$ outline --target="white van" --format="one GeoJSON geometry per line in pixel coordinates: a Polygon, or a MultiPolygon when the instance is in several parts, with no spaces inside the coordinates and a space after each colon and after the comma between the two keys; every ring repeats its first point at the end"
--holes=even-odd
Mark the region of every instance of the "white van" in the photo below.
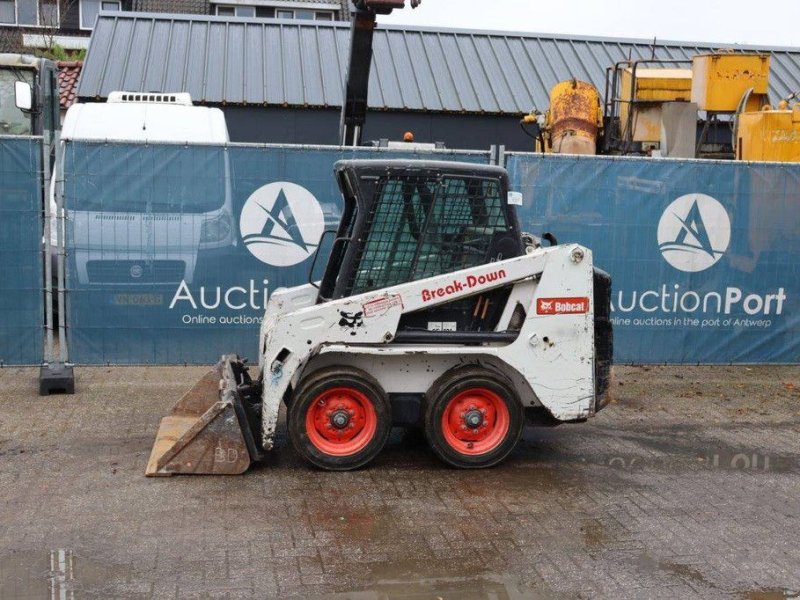
{"type": "MultiPolygon", "coordinates": [[[[125,190],[116,185],[115,176],[109,165],[95,165],[102,176],[95,177],[82,173],[66,173],[68,177],[84,178],[84,185],[95,185],[97,189],[83,192],[80,205],[68,208],[68,221],[72,236],[72,251],[78,284],[85,286],[136,286],[171,285],[185,281],[192,284],[199,256],[232,248],[237,242],[233,218],[228,150],[210,149],[208,155],[214,158],[203,165],[203,177],[215,184],[207,188],[190,184],[185,173],[165,170],[158,174],[155,170],[169,166],[155,164],[141,175],[142,186],[155,184],[154,189],[159,189],[158,177],[174,178],[177,192],[185,194],[187,189],[198,190],[184,206],[176,206],[170,193],[144,200],[142,190],[131,190],[130,200],[125,197],[125,190]]],[[[74,141],[107,141],[113,143],[167,143],[185,145],[226,145],[230,139],[222,110],[193,105],[189,94],[112,92],[105,103],[74,104],[68,111],[64,121],[61,139],[62,145],[74,141]]],[[[118,166],[125,171],[124,161],[118,166]]],[[[83,164],[84,169],[96,168],[83,164]]],[[[58,169],[63,172],[63,162],[58,169]]]]}

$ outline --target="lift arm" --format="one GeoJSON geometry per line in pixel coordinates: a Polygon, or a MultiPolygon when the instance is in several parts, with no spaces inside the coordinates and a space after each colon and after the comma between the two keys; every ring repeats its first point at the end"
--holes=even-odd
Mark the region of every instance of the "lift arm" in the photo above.
{"type": "MultiPolygon", "coordinates": [[[[341,112],[340,127],[340,141],[343,146],[360,146],[368,105],[369,80],[373,53],[373,37],[378,14],[389,14],[396,8],[404,8],[406,0],[356,0],[352,22],[350,54],[345,90],[345,96],[341,112]]],[[[412,8],[419,5],[420,0],[411,0],[412,8]]]]}

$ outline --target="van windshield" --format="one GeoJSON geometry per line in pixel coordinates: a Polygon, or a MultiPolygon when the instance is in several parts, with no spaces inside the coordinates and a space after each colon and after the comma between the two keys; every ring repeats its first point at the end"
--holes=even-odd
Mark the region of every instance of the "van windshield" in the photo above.
{"type": "Polygon", "coordinates": [[[15,97],[15,81],[25,81],[33,87],[34,75],[32,71],[27,69],[12,69],[5,67],[0,69],[0,135],[32,135],[32,124],[30,112],[26,113],[17,108],[15,97]]]}
{"type": "Polygon", "coordinates": [[[223,147],[143,144],[103,144],[70,141],[66,144],[65,171],[68,175],[64,183],[66,205],[70,210],[115,213],[197,214],[212,212],[225,205],[228,176],[226,151],[223,147]]]}

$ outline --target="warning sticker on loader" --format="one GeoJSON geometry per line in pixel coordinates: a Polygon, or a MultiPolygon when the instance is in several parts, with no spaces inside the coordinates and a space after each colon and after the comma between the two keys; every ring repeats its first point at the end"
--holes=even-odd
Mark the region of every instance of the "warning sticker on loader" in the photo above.
{"type": "Polygon", "coordinates": [[[399,295],[387,295],[368,302],[362,305],[363,313],[364,317],[369,318],[382,315],[389,311],[391,307],[398,306],[403,307],[402,297],[399,295]]]}
{"type": "Polygon", "coordinates": [[[537,301],[537,314],[542,315],[573,314],[586,314],[589,310],[589,298],[585,297],[572,297],[568,298],[539,298],[537,301]]]}

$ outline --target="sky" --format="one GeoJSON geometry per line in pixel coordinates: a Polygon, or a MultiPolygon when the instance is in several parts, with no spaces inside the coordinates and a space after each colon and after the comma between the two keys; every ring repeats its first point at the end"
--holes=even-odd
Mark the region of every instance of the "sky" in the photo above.
{"type": "Polygon", "coordinates": [[[417,9],[395,10],[392,15],[380,17],[378,22],[448,28],[457,28],[635,38],[681,41],[731,43],[778,46],[800,46],[800,0],[771,0],[762,4],[747,0],[663,0],[656,2],[649,0],[553,0],[549,2],[534,0],[423,0],[417,9]]]}

